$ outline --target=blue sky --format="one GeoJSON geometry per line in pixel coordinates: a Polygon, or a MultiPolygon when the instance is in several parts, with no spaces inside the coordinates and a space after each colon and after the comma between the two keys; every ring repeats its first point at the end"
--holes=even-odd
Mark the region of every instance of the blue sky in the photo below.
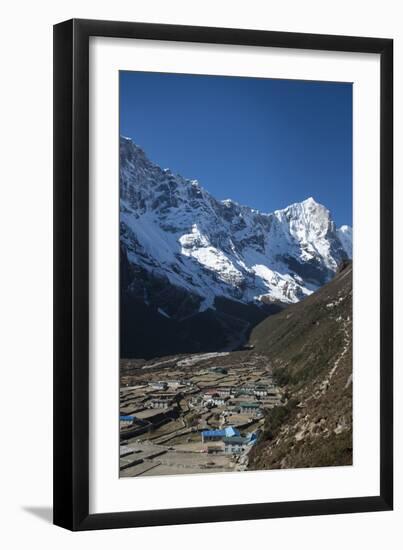
{"type": "Polygon", "coordinates": [[[201,185],[219,199],[229,198],[265,212],[270,212],[311,196],[329,208],[338,225],[352,223],[352,84],[230,77],[167,74],[124,71],[120,73],[120,134],[131,138],[143,148],[149,158],[161,166],[190,179],[198,179],[201,185]]]}

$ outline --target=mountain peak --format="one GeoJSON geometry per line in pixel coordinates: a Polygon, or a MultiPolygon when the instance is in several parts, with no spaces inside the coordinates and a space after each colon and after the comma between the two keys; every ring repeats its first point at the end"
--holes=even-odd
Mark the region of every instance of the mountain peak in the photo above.
{"type": "Polygon", "coordinates": [[[132,139],[132,138],[124,136],[120,136],[120,145],[121,147],[127,145],[125,146],[131,147],[136,150],[140,150],[141,151],[145,154],[144,152],[139,145],[136,144],[132,139]]]}
{"type": "Polygon", "coordinates": [[[302,212],[309,213],[311,212],[322,217],[323,214],[330,218],[331,218],[330,212],[325,206],[318,202],[311,196],[306,199],[300,202],[295,202],[284,208],[276,211],[274,213],[281,216],[288,213],[290,215],[298,217],[300,216],[302,212]]]}
{"type": "Polygon", "coordinates": [[[320,212],[327,213],[327,215],[331,218],[329,210],[322,204],[317,201],[311,196],[306,199],[300,203],[302,207],[306,210],[316,212],[320,212]]]}
{"type": "Polygon", "coordinates": [[[309,205],[318,205],[319,203],[311,196],[309,197],[303,201],[302,200],[302,204],[309,205]]]}
{"type": "Polygon", "coordinates": [[[240,205],[235,201],[229,198],[227,199],[225,199],[221,200],[221,204],[222,204],[228,208],[232,207],[236,207],[240,205]]]}

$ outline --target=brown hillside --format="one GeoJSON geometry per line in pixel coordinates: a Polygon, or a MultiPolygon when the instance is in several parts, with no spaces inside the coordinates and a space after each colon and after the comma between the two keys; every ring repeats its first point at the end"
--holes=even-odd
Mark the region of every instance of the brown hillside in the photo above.
{"type": "Polygon", "coordinates": [[[343,465],[352,464],[352,265],[349,264],[329,283],[308,298],[265,320],[252,331],[250,341],[256,351],[268,356],[273,367],[275,379],[281,385],[288,400],[284,407],[277,407],[266,414],[265,431],[260,442],[250,453],[249,469],[286,468],[343,465]]]}

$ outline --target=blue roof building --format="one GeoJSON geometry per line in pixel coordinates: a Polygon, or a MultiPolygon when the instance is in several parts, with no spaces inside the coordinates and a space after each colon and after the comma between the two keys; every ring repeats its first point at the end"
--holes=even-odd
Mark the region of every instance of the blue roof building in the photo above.
{"type": "Polygon", "coordinates": [[[224,428],[225,436],[226,437],[228,437],[239,436],[240,434],[239,430],[231,426],[224,428]]]}
{"type": "Polygon", "coordinates": [[[241,435],[240,434],[239,430],[231,426],[229,426],[222,430],[208,430],[202,431],[202,442],[211,441],[220,441],[224,438],[229,438],[241,435]]]}
{"type": "Polygon", "coordinates": [[[249,445],[253,445],[257,443],[257,432],[250,432],[245,438],[245,442],[249,445]]]}

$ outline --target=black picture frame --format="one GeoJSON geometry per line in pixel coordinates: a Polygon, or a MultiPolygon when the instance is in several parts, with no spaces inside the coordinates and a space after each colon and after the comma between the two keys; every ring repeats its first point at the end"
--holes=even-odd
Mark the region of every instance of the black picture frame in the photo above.
{"type": "Polygon", "coordinates": [[[393,39],[370,38],[232,29],[73,19],[54,26],[54,524],[72,530],[84,530],[195,523],[391,510],[393,504],[393,39]],[[351,498],[250,504],[93,514],[89,512],[89,243],[89,38],[93,36],[142,39],[351,52],[378,53],[381,59],[380,187],[381,231],[380,306],[380,494],[351,498]]]}

